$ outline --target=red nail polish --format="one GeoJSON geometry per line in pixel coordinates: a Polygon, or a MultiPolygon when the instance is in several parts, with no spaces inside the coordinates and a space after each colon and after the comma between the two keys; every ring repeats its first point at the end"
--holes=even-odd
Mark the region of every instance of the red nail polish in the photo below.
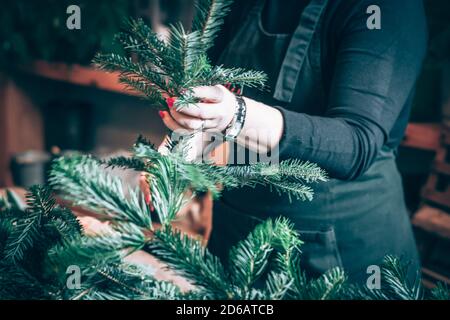
{"type": "Polygon", "coordinates": [[[163,120],[165,116],[165,112],[163,111],[159,111],[159,115],[163,120]]]}
{"type": "Polygon", "coordinates": [[[241,93],[241,89],[238,89],[237,92],[238,95],[242,94],[241,93]]]}
{"type": "Polygon", "coordinates": [[[170,97],[166,99],[166,102],[169,108],[172,108],[174,104],[175,100],[175,98],[170,97]]]}
{"type": "Polygon", "coordinates": [[[151,200],[150,195],[145,195],[145,202],[148,206],[149,205],[151,200]]]}
{"type": "Polygon", "coordinates": [[[150,211],[153,212],[155,210],[153,205],[150,205],[150,211]]]}
{"type": "Polygon", "coordinates": [[[231,92],[233,92],[234,93],[236,88],[233,87],[231,90],[231,92]]]}

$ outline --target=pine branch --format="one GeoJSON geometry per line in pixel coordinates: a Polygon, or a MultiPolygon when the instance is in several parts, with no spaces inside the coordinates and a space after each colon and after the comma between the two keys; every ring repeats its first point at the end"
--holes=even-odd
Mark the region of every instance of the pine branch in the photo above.
{"type": "Polygon", "coordinates": [[[138,190],[128,190],[128,197],[125,195],[124,188],[119,178],[112,176],[106,172],[99,162],[90,157],[79,156],[71,158],[60,158],[53,163],[50,178],[51,185],[57,190],[61,192],[62,197],[78,205],[115,219],[126,222],[130,221],[143,228],[148,229],[152,229],[152,225],[150,209],[146,204],[140,191],[138,190]]]}
{"type": "Polygon", "coordinates": [[[264,72],[251,70],[247,71],[241,68],[225,68],[222,66],[216,66],[209,70],[211,71],[205,73],[201,78],[200,76],[196,85],[215,85],[227,83],[231,83],[235,86],[243,87],[260,88],[261,90],[266,89],[267,76],[264,72]]]}
{"type": "Polygon", "coordinates": [[[23,259],[25,252],[33,246],[34,242],[39,239],[42,226],[43,219],[50,216],[51,212],[55,207],[55,202],[51,195],[50,190],[39,186],[36,186],[31,188],[29,193],[27,195],[27,201],[29,208],[27,215],[23,218],[16,221],[13,229],[8,238],[5,248],[5,259],[12,261],[13,263],[17,263],[23,259]]]}
{"type": "Polygon", "coordinates": [[[5,250],[5,259],[10,260],[15,263],[17,263],[23,259],[26,250],[30,249],[33,245],[35,241],[39,238],[40,234],[39,229],[41,226],[41,213],[30,213],[27,218],[16,222],[15,227],[11,233],[6,245],[5,250]]]}
{"type": "Polygon", "coordinates": [[[240,242],[234,247],[231,249],[229,259],[230,263],[230,273],[233,284],[248,291],[254,283],[262,274],[265,270],[269,262],[269,257],[273,250],[272,244],[274,235],[273,232],[273,225],[271,220],[269,220],[259,225],[250,233],[248,237],[240,242]]]}
{"type": "Polygon", "coordinates": [[[159,39],[157,34],[144,23],[142,19],[137,20],[129,19],[125,26],[125,30],[117,35],[116,39],[127,53],[134,58],[116,54],[98,54],[93,61],[100,69],[112,72],[120,72],[120,82],[125,84],[128,88],[141,93],[154,105],[161,109],[166,109],[166,104],[162,96],[177,96],[177,106],[196,102],[190,95],[193,87],[204,85],[215,85],[229,83],[242,87],[246,86],[258,88],[263,88],[267,78],[264,73],[257,71],[249,71],[239,68],[226,69],[222,66],[212,67],[206,53],[212,45],[232,2],[231,0],[200,0],[197,6],[197,13],[193,22],[193,29],[188,33],[180,23],[169,26],[169,37],[167,43],[159,39]]]}
{"type": "Polygon", "coordinates": [[[120,72],[119,80],[126,85],[133,87],[133,89],[140,90],[140,88],[136,84],[142,81],[146,86],[141,85],[146,91],[142,94],[151,94],[148,98],[154,97],[163,102],[162,93],[173,95],[171,90],[167,83],[166,74],[158,70],[151,65],[145,65],[133,62],[131,58],[128,58],[114,53],[109,54],[97,54],[93,61],[96,64],[98,68],[111,72],[120,72]]]}
{"type": "Polygon", "coordinates": [[[289,276],[289,275],[283,272],[277,272],[273,271],[269,273],[268,278],[266,282],[265,295],[265,300],[283,300],[290,289],[293,280],[289,276]]]}
{"type": "Polygon", "coordinates": [[[160,91],[155,88],[153,84],[150,84],[146,81],[139,78],[135,78],[120,76],[119,79],[120,82],[126,85],[127,89],[138,92],[143,94],[143,98],[147,100],[151,103],[157,106],[164,105],[165,101],[160,91]]]}
{"type": "Polygon", "coordinates": [[[193,31],[201,33],[202,41],[202,45],[205,52],[212,47],[214,40],[222,25],[224,17],[228,14],[231,5],[233,1],[231,0],[217,1],[219,0],[198,0],[196,3],[196,7],[197,13],[194,18],[193,25],[193,31]]]}
{"type": "Polygon", "coordinates": [[[443,300],[447,301],[450,300],[450,291],[447,285],[446,285],[442,283],[438,283],[436,286],[436,287],[431,290],[431,298],[434,300],[443,300]]]}
{"type": "MultiPolygon", "coordinates": [[[[26,207],[26,205],[15,192],[9,189],[7,189],[6,192],[6,196],[5,200],[8,205],[8,208],[13,210],[24,211],[26,207]]],[[[0,205],[1,207],[1,203],[0,205]]]]}
{"type": "Polygon", "coordinates": [[[422,295],[420,277],[417,277],[414,283],[410,284],[408,281],[408,274],[407,276],[408,267],[402,264],[398,258],[391,256],[386,256],[384,260],[382,271],[382,279],[384,283],[385,288],[385,292],[389,295],[394,299],[407,300],[419,300],[422,295]]]}
{"type": "Polygon", "coordinates": [[[164,228],[155,232],[155,239],[146,246],[149,252],[162,261],[167,264],[177,273],[188,278],[197,286],[209,293],[210,298],[217,299],[231,298],[233,296],[232,289],[227,281],[227,277],[224,269],[218,258],[211,255],[208,250],[203,247],[201,242],[190,238],[171,228],[164,228]]]}
{"type": "Polygon", "coordinates": [[[179,288],[168,282],[155,280],[151,275],[142,268],[135,265],[123,264],[120,265],[113,264],[84,271],[85,280],[81,289],[71,293],[70,299],[81,300],[176,300],[184,299],[186,295],[180,292],[179,288]]]}
{"type": "Polygon", "coordinates": [[[333,300],[338,298],[341,291],[346,280],[346,276],[343,270],[339,268],[333,268],[325,273],[317,279],[313,280],[308,284],[308,288],[306,292],[306,298],[310,300],[333,300]]]}
{"type": "Polygon", "coordinates": [[[102,161],[101,163],[106,165],[107,167],[116,168],[129,169],[134,170],[138,172],[142,172],[146,170],[147,168],[146,164],[141,160],[135,158],[127,157],[119,156],[121,157],[116,157],[109,159],[108,160],[104,162],[102,161]]]}
{"type": "Polygon", "coordinates": [[[172,79],[172,75],[178,71],[179,63],[174,54],[150,27],[146,25],[142,19],[127,19],[125,26],[125,32],[118,35],[118,39],[123,45],[126,50],[130,50],[132,53],[136,53],[142,62],[151,62],[158,68],[161,70],[165,70],[166,75],[172,79]],[[132,40],[128,41],[127,42],[127,38],[132,40]]]}
{"type": "MultiPolygon", "coordinates": [[[[180,80],[178,81],[173,81],[172,84],[178,97],[181,94],[183,89],[189,88],[183,85],[189,80],[189,74],[196,62],[199,56],[203,55],[203,49],[201,40],[201,36],[198,32],[186,33],[181,23],[169,26],[170,39],[169,39],[168,46],[172,51],[178,62],[176,73],[179,75],[178,78],[172,77],[172,80],[180,80]]],[[[196,65],[197,69],[198,65],[196,65]]]]}
{"type": "Polygon", "coordinates": [[[57,298],[56,294],[50,286],[43,284],[21,267],[15,264],[11,264],[6,261],[0,261],[0,300],[45,300],[57,298]]]}
{"type": "Polygon", "coordinates": [[[346,294],[346,298],[370,300],[419,300],[423,299],[423,296],[420,276],[418,275],[412,284],[408,280],[408,265],[401,263],[400,259],[392,256],[386,256],[381,269],[381,288],[376,290],[370,289],[365,286],[359,287],[352,286],[346,294]]]}

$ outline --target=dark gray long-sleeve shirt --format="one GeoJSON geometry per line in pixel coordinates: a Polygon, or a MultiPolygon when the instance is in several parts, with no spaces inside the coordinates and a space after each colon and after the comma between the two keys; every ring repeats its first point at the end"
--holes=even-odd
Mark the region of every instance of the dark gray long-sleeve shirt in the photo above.
{"type": "MultiPolygon", "coordinates": [[[[323,16],[323,31],[320,35],[322,44],[322,62],[324,85],[328,91],[327,110],[321,115],[312,115],[276,106],[284,114],[284,132],[280,145],[280,158],[298,158],[316,163],[326,170],[332,178],[345,179],[355,179],[364,173],[375,160],[380,149],[384,146],[395,149],[401,141],[407,124],[416,80],[426,51],[427,34],[422,0],[331,0],[323,16]],[[381,10],[381,30],[370,30],[366,25],[369,15],[366,8],[376,4],[381,10]]],[[[291,21],[300,15],[291,12],[301,12],[306,1],[286,1],[268,0],[264,18],[266,27],[275,32],[285,33],[297,25],[291,21]]],[[[219,55],[253,1],[237,1],[235,4],[213,54],[219,55]]]]}

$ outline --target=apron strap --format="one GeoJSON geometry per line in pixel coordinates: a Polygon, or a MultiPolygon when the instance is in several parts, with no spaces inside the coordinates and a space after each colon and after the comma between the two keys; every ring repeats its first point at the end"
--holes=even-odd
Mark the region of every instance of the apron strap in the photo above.
{"type": "Polygon", "coordinates": [[[292,37],[278,77],[273,98],[283,102],[290,103],[292,100],[297,81],[314,34],[319,24],[323,12],[329,0],[312,0],[310,4],[305,9],[301,16],[300,22],[292,37]]]}

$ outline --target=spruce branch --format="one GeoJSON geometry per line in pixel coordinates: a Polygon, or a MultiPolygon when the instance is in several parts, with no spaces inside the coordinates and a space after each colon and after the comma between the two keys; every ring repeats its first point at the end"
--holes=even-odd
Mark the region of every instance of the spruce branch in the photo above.
{"type": "Polygon", "coordinates": [[[272,221],[268,220],[267,222],[259,225],[249,234],[247,238],[240,242],[235,247],[231,248],[229,260],[231,264],[230,267],[230,272],[233,284],[248,291],[265,270],[269,262],[270,255],[274,249],[272,245],[274,235],[272,221]]]}
{"type": "Polygon", "coordinates": [[[125,264],[119,265],[112,264],[99,269],[99,268],[90,272],[85,272],[86,280],[84,283],[83,288],[72,294],[70,298],[77,300],[175,300],[180,300],[185,297],[176,286],[168,282],[156,280],[148,273],[138,266],[125,264]]]}
{"type": "Polygon", "coordinates": [[[176,104],[181,108],[184,104],[197,102],[190,95],[194,87],[205,85],[210,86],[229,83],[241,87],[247,86],[258,88],[263,88],[267,78],[265,74],[259,71],[249,71],[239,68],[228,69],[221,66],[212,66],[207,56],[207,52],[212,45],[232,2],[231,0],[200,0],[197,4],[197,12],[194,18],[193,28],[189,33],[180,23],[169,25],[169,39],[165,42],[160,40],[157,34],[140,19],[136,20],[130,19],[126,21],[123,32],[117,34],[116,39],[127,54],[97,54],[92,63],[101,69],[111,72],[119,72],[119,81],[131,89],[140,93],[155,106],[161,109],[167,108],[163,96],[178,97],[176,104]]]}
{"type": "Polygon", "coordinates": [[[448,287],[449,286],[442,283],[438,283],[435,288],[434,287],[431,291],[431,298],[434,300],[442,300],[446,301],[450,300],[450,291],[448,287]]]}
{"type": "Polygon", "coordinates": [[[194,18],[193,23],[193,31],[201,33],[201,42],[204,49],[206,51],[212,47],[214,40],[222,25],[225,17],[228,13],[233,2],[232,0],[226,0],[222,1],[214,0],[198,0],[196,3],[196,7],[197,13],[194,18]]]}
{"type": "MultiPolygon", "coordinates": [[[[382,269],[382,290],[373,290],[347,285],[345,273],[339,268],[332,269],[315,279],[308,278],[300,267],[301,241],[294,225],[286,219],[269,220],[259,225],[247,237],[232,248],[227,266],[205,248],[199,240],[191,238],[170,226],[186,200],[184,192],[190,188],[195,192],[209,191],[218,198],[222,187],[229,188],[268,186],[292,199],[311,200],[313,195],[312,184],[328,180],[325,172],[314,164],[293,160],[282,161],[278,164],[259,164],[219,167],[207,162],[199,163],[188,160],[190,135],[178,143],[172,143],[169,154],[162,156],[149,141],[140,137],[134,147],[132,156],[100,161],[88,156],[79,156],[58,159],[53,163],[50,183],[64,198],[108,218],[111,230],[90,237],[82,234],[82,229],[71,211],[57,206],[48,188],[34,187],[28,196],[29,208],[25,209],[10,195],[0,200],[0,298],[69,299],[335,299],[343,297],[373,299],[423,299],[419,278],[413,284],[407,281],[407,267],[394,257],[387,257],[382,269]],[[156,280],[151,272],[125,261],[126,257],[139,249],[146,249],[176,273],[185,277],[196,286],[194,290],[184,294],[173,284],[156,280]],[[104,171],[108,166],[144,171],[149,179],[153,204],[163,228],[155,230],[150,211],[140,191],[124,187],[119,179],[104,171]],[[80,266],[81,272],[81,289],[69,290],[65,284],[68,265],[80,266]]],[[[170,39],[165,43],[141,20],[129,20],[124,31],[116,37],[127,54],[98,54],[93,61],[102,69],[119,73],[121,82],[144,96],[159,108],[167,108],[163,99],[167,96],[177,96],[179,105],[198,102],[192,95],[192,89],[197,86],[230,83],[239,87],[249,86],[263,89],[267,77],[262,72],[211,65],[207,55],[232,1],[228,0],[199,0],[192,31],[188,33],[181,24],[169,26],[170,39]]],[[[440,286],[432,292],[433,298],[449,298],[447,288],[440,286]]]]}
{"type": "Polygon", "coordinates": [[[333,300],[338,299],[342,291],[344,285],[347,278],[344,272],[341,268],[333,268],[322,275],[318,278],[310,281],[307,286],[306,290],[302,290],[305,295],[301,298],[309,300],[333,300]]]}
{"type": "Polygon", "coordinates": [[[15,226],[10,234],[5,247],[5,259],[10,260],[15,263],[16,263],[23,259],[25,252],[33,246],[34,242],[38,240],[40,236],[40,231],[44,219],[49,217],[55,207],[55,201],[52,197],[49,189],[38,186],[33,186],[27,196],[27,202],[29,209],[25,217],[15,221],[15,226]]]}
{"type": "Polygon", "coordinates": [[[225,299],[233,297],[232,289],[226,280],[227,278],[225,270],[218,258],[213,256],[208,250],[203,247],[200,241],[192,239],[176,230],[167,227],[155,232],[155,239],[147,245],[147,249],[160,260],[167,264],[177,273],[186,277],[205,292],[209,292],[210,297],[217,299],[225,299]]]}
{"type": "Polygon", "coordinates": [[[384,282],[385,290],[386,294],[394,299],[405,300],[417,300],[421,298],[422,292],[421,288],[420,277],[416,277],[414,282],[410,283],[408,280],[408,266],[401,264],[399,259],[393,256],[386,256],[384,260],[382,271],[382,281],[384,282]]]}
{"type": "Polygon", "coordinates": [[[279,272],[271,271],[268,276],[266,282],[265,295],[264,300],[280,300],[284,299],[290,289],[293,280],[289,276],[289,275],[283,272],[279,272]]]}
{"type": "Polygon", "coordinates": [[[120,179],[106,172],[101,163],[91,157],[83,156],[78,156],[70,158],[61,158],[54,161],[49,180],[54,189],[60,191],[62,197],[78,205],[118,220],[127,222],[130,221],[143,228],[152,229],[151,213],[149,208],[146,204],[140,191],[127,188],[128,195],[125,194],[125,190],[120,179]]]}

